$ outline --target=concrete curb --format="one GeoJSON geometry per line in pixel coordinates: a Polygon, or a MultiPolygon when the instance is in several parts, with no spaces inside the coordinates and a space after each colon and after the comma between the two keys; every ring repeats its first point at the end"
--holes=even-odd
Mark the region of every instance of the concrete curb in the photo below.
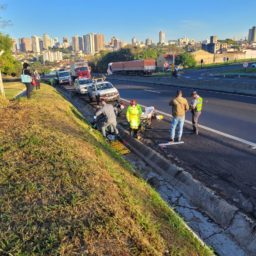
{"type": "Polygon", "coordinates": [[[194,179],[191,174],[176,166],[159,154],[159,153],[145,145],[139,141],[130,138],[129,133],[123,128],[119,126],[119,130],[124,143],[128,147],[140,157],[176,189],[187,198],[190,203],[202,211],[224,230],[226,234],[232,237],[234,241],[246,251],[248,255],[255,255],[256,249],[256,233],[255,231],[256,223],[245,215],[239,212],[238,208],[233,206],[223,199],[217,196],[213,191],[206,187],[200,182],[194,179]]]}
{"type": "Polygon", "coordinates": [[[172,83],[163,82],[159,81],[147,81],[144,79],[135,79],[119,77],[109,77],[110,80],[126,81],[128,80],[132,82],[146,83],[151,84],[165,85],[180,88],[189,88],[199,90],[203,90],[215,92],[224,93],[229,93],[237,95],[254,96],[256,96],[256,90],[250,89],[252,90],[242,90],[237,87],[237,88],[230,89],[232,88],[226,88],[225,90],[221,90],[218,88],[210,87],[212,88],[210,88],[206,86],[201,86],[195,85],[197,86],[189,85],[183,85],[172,83]]]}

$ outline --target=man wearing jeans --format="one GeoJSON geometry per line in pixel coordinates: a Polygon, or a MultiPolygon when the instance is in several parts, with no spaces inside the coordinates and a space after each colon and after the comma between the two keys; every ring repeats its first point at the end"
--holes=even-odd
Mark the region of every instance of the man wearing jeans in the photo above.
{"type": "Polygon", "coordinates": [[[178,90],[175,98],[170,101],[169,105],[172,106],[172,113],[173,117],[171,122],[170,135],[170,142],[173,143],[175,138],[176,127],[178,129],[177,134],[178,142],[181,141],[183,130],[184,123],[185,119],[185,114],[189,109],[189,105],[186,99],[182,97],[182,91],[180,90],[178,90]]]}

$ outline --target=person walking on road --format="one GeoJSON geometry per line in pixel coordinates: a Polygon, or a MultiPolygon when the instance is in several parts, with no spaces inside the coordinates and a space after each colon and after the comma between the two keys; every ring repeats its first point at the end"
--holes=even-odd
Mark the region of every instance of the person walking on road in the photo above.
{"type": "Polygon", "coordinates": [[[103,114],[104,115],[106,119],[103,124],[101,128],[102,133],[105,138],[106,136],[106,132],[107,128],[113,129],[113,131],[117,136],[118,134],[117,123],[116,116],[114,108],[111,104],[107,104],[103,98],[101,102],[103,107],[97,111],[95,115],[95,119],[101,115],[103,114]]]}
{"type": "Polygon", "coordinates": [[[136,138],[138,139],[141,137],[138,135],[138,131],[140,126],[140,118],[142,113],[142,109],[140,105],[136,103],[136,101],[131,99],[130,104],[127,109],[126,116],[128,123],[129,121],[130,127],[130,132],[131,136],[136,138]]]}
{"type": "Polygon", "coordinates": [[[31,73],[29,64],[25,62],[26,63],[23,63],[22,75],[24,76],[25,74],[25,80],[21,81],[25,84],[26,88],[26,95],[28,99],[31,97],[31,93],[33,88],[32,85],[32,75],[31,73]]]}
{"type": "Polygon", "coordinates": [[[183,128],[185,120],[185,114],[189,109],[189,105],[187,101],[184,97],[182,97],[183,94],[181,90],[178,90],[175,98],[170,101],[168,105],[172,106],[172,115],[173,115],[171,123],[170,132],[170,142],[173,143],[175,139],[176,128],[178,129],[177,134],[178,142],[180,142],[182,137],[183,132],[183,128]]]}
{"type": "Polygon", "coordinates": [[[192,94],[192,100],[190,106],[191,111],[192,115],[192,119],[193,131],[197,136],[199,133],[199,128],[198,121],[199,123],[199,118],[202,112],[203,102],[203,98],[199,96],[197,92],[195,91],[193,91],[192,94]]]}

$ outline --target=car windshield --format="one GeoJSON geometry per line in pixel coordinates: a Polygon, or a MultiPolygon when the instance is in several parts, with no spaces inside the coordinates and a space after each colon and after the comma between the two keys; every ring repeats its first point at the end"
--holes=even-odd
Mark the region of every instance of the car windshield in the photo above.
{"type": "Polygon", "coordinates": [[[82,84],[87,84],[92,83],[92,80],[88,79],[84,80],[79,80],[79,84],[84,85],[82,84]]]}
{"type": "Polygon", "coordinates": [[[59,72],[59,77],[65,77],[70,75],[69,72],[61,72],[60,74],[59,72]]]}
{"type": "Polygon", "coordinates": [[[79,67],[74,70],[78,71],[87,71],[89,69],[86,67],[79,67]]]}
{"type": "Polygon", "coordinates": [[[102,90],[114,88],[112,84],[110,83],[101,83],[103,84],[98,84],[96,85],[98,90],[102,90]]]}

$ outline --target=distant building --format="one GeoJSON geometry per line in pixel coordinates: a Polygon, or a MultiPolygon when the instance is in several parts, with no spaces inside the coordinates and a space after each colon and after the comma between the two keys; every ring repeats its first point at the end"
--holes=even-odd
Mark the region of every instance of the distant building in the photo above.
{"type": "Polygon", "coordinates": [[[44,50],[43,39],[41,38],[39,38],[39,40],[40,52],[42,52],[44,50]]]}
{"type": "Polygon", "coordinates": [[[83,36],[84,45],[84,49],[85,53],[91,55],[95,54],[95,50],[94,35],[93,33],[89,33],[89,34],[83,36]]]}
{"type": "Polygon", "coordinates": [[[47,50],[50,48],[48,47],[52,47],[52,43],[51,39],[47,34],[43,34],[43,47],[46,51],[47,50]]]}
{"type": "Polygon", "coordinates": [[[30,38],[21,38],[20,41],[20,50],[23,52],[32,52],[32,43],[30,38]]]}
{"type": "Polygon", "coordinates": [[[249,28],[248,41],[251,45],[251,43],[256,43],[256,26],[252,27],[250,30],[249,28]]]}
{"type": "Polygon", "coordinates": [[[40,40],[38,36],[33,36],[31,37],[32,43],[32,51],[37,54],[40,54],[41,50],[40,47],[40,40]]]}
{"type": "Polygon", "coordinates": [[[79,50],[79,40],[78,35],[74,36],[72,38],[72,48],[74,52],[79,52],[80,48],[79,50]]]}
{"type": "Polygon", "coordinates": [[[46,61],[51,62],[58,62],[63,60],[63,57],[62,52],[58,51],[52,51],[46,50],[48,51],[44,51],[43,54],[43,61],[46,62],[46,61]]]}
{"type": "Polygon", "coordinates": [[[218,40],[217,36],[211,36],[210,39],[210,43],[207,44],[203,43],[202,45],[202,49],[209,52],[214,54],[216,53],[220,53],[226,51],[227,51],[228,45],[227,43],[222,43],[218,42],[218,40]]]}
{"type": "Polygon", "coordinates": [[[152,40],[148,38],[145,40],[145,45],[147,46],[151,46],[152,44],[152,40]]]}
{"type": "Polygon", "coordinates": [[[79,49],[80,51],[84,51],[84,48],[83,37],[78,37],[79,45],[79,49]]]}
{"type": "Polygon", "coordinates": [[[164,44],[165,42],[165,33],[162,31],[160,31],[159,34],[159,42],[160,44],[164,44]]]}
{"type": "Polygon", "coordinates": [[[135,46],[137,45],[137,39],[134,37],[133,36],[131,43],[132,41],[132,45],[135,46]]]}
{"type": "Polygon", "coordinates": [[[63,48],[68,48],[69,46],[69,41],[68,37],[63,37],[63,48]]]}
{"type": "Polygon", "coordinates": [[[211,36],[210,39],[210,43],[212,44],[216,44],[218,41],[218,37],[216,36],[211,36]]]}
{"type": "Polygon", "coordinates": [[[18,50],[17,43],[16,39],[12,39],[12,53],[17,53],[18,50]]]}
{"type": "Polygon", "coordinates": [[[95,51],[98,52],[104,49],[105,44],[104,39],[104,35],[102,34],[95,34],[94,37],[95,51]]]}

